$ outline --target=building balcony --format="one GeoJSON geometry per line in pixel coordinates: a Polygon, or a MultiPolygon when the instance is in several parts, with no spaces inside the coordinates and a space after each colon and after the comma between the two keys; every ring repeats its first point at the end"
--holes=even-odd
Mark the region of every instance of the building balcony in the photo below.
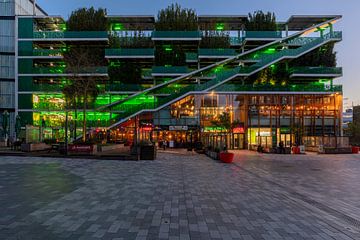
{"type": "Polygon", "coordinates": [[[59,58],[63,58],[62,53],[63,55],[63,50],[61,49],[34,49],[31,51],[19,51],[19,57],[22,58],[54,58],[58,59],[59,58]]]}
{"type": "Polygon", "coordinates": [[[246,31],[243,37],[244,39],[248,41],[248,40],[252,40],[252,39],[256,40],[267,39],[271,40],[274,39],[282,38],[282,32],[280,31],[246,31]]]}
{"type": "Polygon", "coordinates": [[[189,72],[189,70],[187,66],[171,66],[167,67],[163,66],[154,66],[152,69],[152,76],[180,76],[189,72]]]}
{"type": "Polygon", "coordinates": [[[228,58],[236,55],[236,53],[235,49],[199,49],[198,54],[199,52],[199,58],[228,58]]]}
{"type": "Polygon", "coordinates": [[[267,84],[263,85],[248,85],[226,84],[219,87],[214,90],[217,92],[291,92],[296,93],[294,92],[302,93],[300,92],[333,93],[342,93],[342,85],[328,85],[317,83],[313,84],[293,84],[285,86],[280,86],[267,84]]]}
{"type": "Polygon", "coordinates": [[[294,67],[290,69],[290,76],[291,78],[298,77],[324,77],[324,78],[328,77],[332,78],[341,77],[343,74],[342,68],[338,67],[294,67]]]}
{"type": "Polygon", "coordinates": [[[198,62],[198,54],[196,53],[186,53],[186,62],[189,63],[194,62],[198,62]]]}
{"type": "Polygon", "coordinates": [[[153,59],[155,56],[155,50],[152,48],[123,48],[119,49],[105,49],[105,57],[111,59],[109,58],[116,59],[126,58],[143,59],[153,59]]]}
{"type": "Polygon", "coordinates": [[[39,31],[33,33],[33,40],[40,41],[65,41],[63,40],[72,41],[108,41],[108,33],[104,31],[72,31],[74,32],[68,31],[64,32],[60,31],[39,31]]]}
{"type": "Polygon", "coordinates": [[[145,89],[146,88],[139,84],[121,84],[116,83],[112,84],[106,85],[105,90],[109,92],[136,92],[141,91],[145,89]]]}
{"type": "Polygon", "coordinates": [[[85,67],[80,70],[77,72],[72,72],[63,67],[40,67],[36,68],[32,68],[31,70],[25,69],[21,71],[19,71],[19,76],[107,76],[107,67],[85,67]]]}
{"type": "Polygon", "coordinates": [[[202,37],[202,35],[200,31],[156,31],[152,32],[152,40],[157,41],[200,41],[202,37]]]}

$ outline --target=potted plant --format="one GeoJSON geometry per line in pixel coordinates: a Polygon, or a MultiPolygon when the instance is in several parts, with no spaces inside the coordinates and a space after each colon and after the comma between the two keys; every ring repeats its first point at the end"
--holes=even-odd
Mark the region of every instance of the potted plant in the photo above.
{"type": "MultiPolygon", "coordinates": [[[[217,120],[212,121],[212,124],[220,129],[221,129],[228,134],[230,134],[232,133],[234,128],[238,126],[240,124],[238,120],[236,120],[232,122],[231,120],[230,113],[226,111],[226,112],[221,113],[217,120]]],[[[222,162],[226,163],[230,163],[233,161],[234,157],[234,153],[228,152],[227,146],[225,144],[222,151],[219,151],[219,158],[222,162]]]]}

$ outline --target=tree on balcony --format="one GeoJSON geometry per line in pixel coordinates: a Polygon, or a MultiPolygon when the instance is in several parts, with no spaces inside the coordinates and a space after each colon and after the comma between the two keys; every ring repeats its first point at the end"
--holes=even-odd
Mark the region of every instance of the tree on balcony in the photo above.
{"type": "Polygon", "coordinates": [[[252,15],[251,13],[248,14],[248,18],[246,24],[246,30],[249,31],[275,31],[277,30],[276,17],[274,13],[269,12],[265,13],[263,11],[257,10],[259,11],[255,11],[252,15]]]}
{"type": "Polygon", "coordinates": [[[178,4],[172,4],[166,8],[159,11],[155,25],[156,31],[198,31],[198,18],[196,12],[192,9],[183,8],[178,4]]]}
{"type": "Polygon", "coordinates": [[[141,82],[141,68],[139,64],[130,62],[122,62],[114,66],[110,66],[108,69],[108,73],[111,84],[112,83],[120,82],[126,84],[140,84],[141,82]]]}
{"type": "Polygon", "coordinates": [[[186,54],[182,46],[180,45],[160,45],[156,47],[155,54],[155,64],[158,66],[163,66],[167,65],[176,66],[182,66],[186,65],[186,54]]]}
{"type": "Polygon", "coordinates": [[[323,67],[336,67],[337,65],[337,58],[336,53],[334,50],[334,43],[329,43],[306,54],[296,59],[295,59],[291,62],[291,66],[307,66],[318,67],[316,66],[323,67]]]}

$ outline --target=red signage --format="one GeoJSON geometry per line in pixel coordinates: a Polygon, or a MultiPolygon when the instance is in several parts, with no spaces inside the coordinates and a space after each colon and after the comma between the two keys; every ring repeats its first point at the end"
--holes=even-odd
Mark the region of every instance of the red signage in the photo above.
{"type": "Polygon", "coordinates": [[[245,132],[243,127],[237,127],[233,129],[233,133],[244,133],[245,132]]]}

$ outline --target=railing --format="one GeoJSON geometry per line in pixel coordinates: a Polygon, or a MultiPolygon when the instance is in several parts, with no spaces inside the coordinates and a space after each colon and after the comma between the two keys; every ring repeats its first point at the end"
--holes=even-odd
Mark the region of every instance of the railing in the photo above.
{"type": "Polygon", "coordinates": [[[202,35],[200,31],[153,31],[152,34],[152,38],[155,39],[159,38],[160,39],[201,39],[202,35]]]}
{"type": "Polygon", "coordinates": [[[19,73],[22,74],[107,74],[107,67],[85,67],[75,73],[76,72],[71,72],[71,70],[68,70],[64,67],[41,67],[37,68],[30,69],[32,70],[30,71],[23,71],[19,73]]]}
{"type": "Polygon", "coordinates": [[[132,92],[137,91],[141,91],[145,89],[146,88],[139,84],[108,84],[110,85],[106,85],[105,90],[108,91],[122,91],[126,92],[130,91],[132,92]]]}
{"type": "Polygon", "coordinates": [[[198,50],[199,56],[235,56],[236,54],[236,53],[235,49],[200,49],[198,50]]]}
{"type": "Polygon", "coordinates": [[[88,38],[95,39],[108,39],[108,33],[104,31],[72,31],[74,32],[69,31],[65,32],[57,31],[39,31],[33,33],[33,38],[38,39],[70,39],[74,38],[79,39],[90,39],[88,38]]]}
{"type": "Polygon", "coordinates": [[[230,37],[230,45],[241,45],[243,42],[244,38],[240,37],[230,37]]]}
{"type": "Polygon", "coordinates": [[[280,31],[246,31],[245,34],[244,38],[272,38],[270,39],[277,38],[282,38],[282,32],[280,31]]]}
{"type": "Polygon", "coordinates": [[[196,53],[186,53],[186,61],[188,62],[193,61],[197,61],[198,59],[198,54],[196,53]]]}
{"type": "Polygon", "coordinates": [[[329,74],[342,75],[342,68],[340,67],[294,67],[289,70],[289,72],[292,74],[329,74]]]}
{"type": "Polygon", "coordinates": [[[155,66],[153,67],[152,68],[152,73],[155,74],[181,74],[189,72],[189,70],[187,66],[172,66],[168,67],[160,66],[155,66]]]}
{"type": "Polygon", "coordinates": [[[342,92],[342,85],[333,85],[327,86],[323,84],[302,84],[282,86],[266,84],[262,85],[243,85],[229,84],[225,84],[215,89],[215,92],[236,92],[240,91],[247,92],[342,92]]]}
{"type": "Polygon", "coordinates": [[[53,56],[62,56],[63,52],[63,50],[59,49],[34,49],[31,51],[19,51],[19,56],[53,56]]]}
{"type": "Polygon", "coordinates": [[[154,52],[155,52],[153,48],[123,48],[119,49],[105,49],[105,55],[108,56],[154,56],[154,52]]]}

